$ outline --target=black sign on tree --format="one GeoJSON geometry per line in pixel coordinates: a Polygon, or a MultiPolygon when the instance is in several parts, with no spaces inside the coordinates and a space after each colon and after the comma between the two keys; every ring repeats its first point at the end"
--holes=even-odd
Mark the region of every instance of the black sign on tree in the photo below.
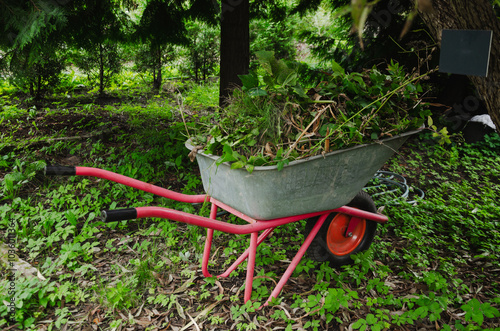
{"type": "Polygon", "coordinates": [[[440,56],[440,72],[444,72],[474,76],[486,77],[488,72],[492,39],[492,31],[484,30],[442,30],[442,40],[440,56]]]}

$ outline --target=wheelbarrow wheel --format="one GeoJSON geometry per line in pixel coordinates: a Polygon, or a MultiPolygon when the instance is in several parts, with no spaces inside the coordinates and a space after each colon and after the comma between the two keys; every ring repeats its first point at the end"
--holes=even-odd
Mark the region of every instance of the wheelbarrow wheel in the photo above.
{"type": "MultiPolygon", "coordinates": [[[[339,266],[352,263],[351,255],[365,250],[369,248],[373,240],[377,226],[376,222],[364,219],[359,220],[359,223],[352,229],[351,233],[346,233],[346,230],[353,217],[342,213],[331,213],[327,218],[309,247],[306,254],[315,261],[324,262],[328,261],[333,266],[339,266]]],[[[357,208],[369,212],[376,213],[377,209],[371,197],[365,191],[360,191],[355,197],[347,206],[357,208]]],[[[309,234],[319,217],[315,217],[307,220],[306,227],[306,235],[309,234]]]]}

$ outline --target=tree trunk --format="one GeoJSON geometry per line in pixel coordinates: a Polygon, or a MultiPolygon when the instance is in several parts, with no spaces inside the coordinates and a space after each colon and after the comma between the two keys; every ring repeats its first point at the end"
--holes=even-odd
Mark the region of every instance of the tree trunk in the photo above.
{"type": "Polygon", "coordinates": [[[34,82],[31,80],[29,84],[30,95],[34,96],[35,91],[34,86],[34,82]]]}
{"type": "Polygon", "coordinates": [[[202,70],[203,82],[206,82],[207,70],[207,59],[206,48],[204,48],[203,51],[202,62],[201,66],[202,70]]]}
{"type": "Polygon", "coordinates": [[[199,53],[195,51],[194,64],[195,82],[198,83],[199,81],[199,53]]]}
{"type": "Polygon", "coordinates": [[[231,93],[232,89],[243,84],[237,75],[248,74],[250,54],[249,45],[249,0],[223,0],[221,4],[221,33],[220,56],[220,78],[219,105],[223,107],[231,93]]]}
{"type": "Polygon", "coordinates": [[[153,89],[158,90],[161,88],[162,84],[162,58],[161,60],[162,52],[162,48],[158,47],[156,51],[154,51],[155,59],[155,64],[153,67],[153,89]]]}
{"type": "Polygon", "coordinates": [[[41,99],[42,80],[42,76],[39,72],[37,75],[36,90],[36,94],[35,99],[39,100],[40,99],[41,99]]]}
{"type": "Polygon", "coordinates": [[[480,97],[484,103],[496,127],[500,130],[500,21],[497,17],[489,0],[433,0],[433,10],[419,13],[436,40],[440,44],[443,29],[486,30],[493,30],[493,36],[488,75],[484,77],[469,76],[469,78],[475,86],[480,97]]]}
{"type": "Polygon", "coordinates": [[[99,44],[99,60],[100,64],[99,73],[99,95],[100,97],[104,96],[104,62],[103,45],[101,44],[99,44]]]}
{"type": "Polygon", "coordinates": [[[156,89],[160,89],[162,85],[162,70],[161,65],[158,69],[156,85],[157,85],[156,89]]]}

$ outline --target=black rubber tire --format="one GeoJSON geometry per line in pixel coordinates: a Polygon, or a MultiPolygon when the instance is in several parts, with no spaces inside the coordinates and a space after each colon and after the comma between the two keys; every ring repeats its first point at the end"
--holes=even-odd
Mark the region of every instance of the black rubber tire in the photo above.
{"type": "MultiPolygon", "coordinates": [[[[331,213],[327,218],[313,240],[307,251],[308,257],[315,261],[322,262],[328,261],[332,267],[336,267],[353,263],[351,255],[365,250],[369,248],[374,238],[377,226],[377,222],[366,220],[366,227],[364,235],[358,245],[350,254],[344,255],[337,255],[331,252],[326,243],[327,232],[331,222],[338,213],[331,213]]],[[[369,194],[363,191],[360,191],[347,206],[357,208],[369,212],[376,213],[377,210],[375,205],[369,194]]],[[[307,236],[311,231],[319,217],[315,217],[307,220],[305,231],[305,236],[307,236]]]]}

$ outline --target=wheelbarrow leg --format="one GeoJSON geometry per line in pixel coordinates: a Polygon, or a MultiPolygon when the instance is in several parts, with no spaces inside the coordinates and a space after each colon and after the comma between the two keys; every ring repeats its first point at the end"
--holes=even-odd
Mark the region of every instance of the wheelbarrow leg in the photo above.
{"type": "MultiPolygon", "coordinates": [[[[212,276],[208,270],[208,262],[209,262],[212,243],[214,230],[209,228],[207,228],[207,233],[204,250],[202,262],[202,272],[205,278],[206,277],[212,277],[212,276]]],[[[211,207],[210,218],[212,219],[216,219],[217,211],[217,206],[213,203],[211,207]]]]}
{"type": "MultiPolygon", "coordinates": [[[[244,253],[242,253],[238,259],[223,273],[218,277],[229,277],[230,274],[244,261],[248,258],[250,250],[250,248],[247,248],[244,253]]],[[[264,231],[258,238],[257,242],[257,246],[258,246],[272,233],[275,228],[269,228],[264,231]]]]}
{"type": "Polygon", "coordinates": [[[285,272],[268,299],[264,305],[265,307],[271,302],[272,298],[277,298],[283,287],[286,283],[299,263],[301,259],[310,245],[316,235],[326,219],[329,214],[324,214],[326,215],[321,216],[318,220],[300,248],[294,257],[292,261],[285,272]]]}
{"type": "Polygon", "coordinates": [[[255,265],[257,244],[258,238],[258,232],[251,233],[249,252],[247,267],[246,280],[245,290],[244,297],[244,301],[245,303],[250,300],[252,292],[252,288],[254,272],[255,265]]]}

